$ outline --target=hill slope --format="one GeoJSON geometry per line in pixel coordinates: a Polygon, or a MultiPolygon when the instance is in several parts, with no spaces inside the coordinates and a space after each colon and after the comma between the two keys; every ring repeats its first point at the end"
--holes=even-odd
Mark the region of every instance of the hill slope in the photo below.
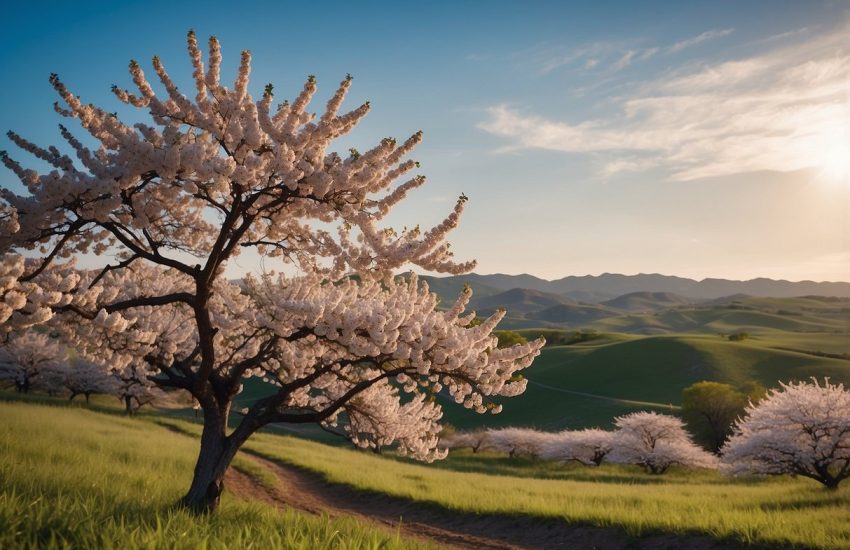
{"type": "Polygon", "coordinates": [[[479,416],[451,406],[445,406],[445,420],[459,427],[526,425],[550,429],[577,428],[597,425],[608,427],[614,416],[638,410],[674,411],[680,402],[682,389],[698,381],[711,380],[737,385],[753,380],[767,387],[776,387],[778,382],[828,376],[835,381],[850,383],[850,361],[776,349],[757,341],[733,342],[714,336],[689,335],[636,338],[602,345],[562,346],[546,349],[525,374],[530,384],[523,395],[505,401],[503,413],[495,416],[479,416]]]}
{"type": "Polygon", "coordinates": [[[514,288],[497,294],[481,297],[474,294],[469,307],[483,314],[489,314],[499,308],[504,308],[513,316],[521,315],[541,310],[558,305],[571,305],[576,304],[572,300],[553,294],[526,288],[514,288]]]}
{"type": "Polygon", "coordinates": [[[651,311],[665,309],[693,303],[693,300],[680,295],[668,292],[651,292],[641,291],[622,295],[610,300],[604,301],[600,305],[622,310],[633,311],[651,311]]]}

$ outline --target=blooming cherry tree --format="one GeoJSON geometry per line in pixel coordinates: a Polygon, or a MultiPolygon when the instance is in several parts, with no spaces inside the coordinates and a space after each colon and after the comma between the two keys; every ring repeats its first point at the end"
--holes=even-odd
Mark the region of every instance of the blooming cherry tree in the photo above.
{"type": "Polygon", "coordinates": [[[204,426],[193,481],[182,502],[195,510],[213,510],[218,505],[224,474],[239,447],[258,429],[272,422],[339,424],[358,446],[397,444],[403,453],[428,461],[445,455],[437,446],[441,408],[429,397],[443,390],[459,404],[478,412],[499,411],[490,398],[520,394],[526,383],[517,373],[529,365],[542,346],[542,340],[500,349],[493,332],[504,311],[473,327],[474,314],[464,314],[471,294],[467,289],[449,310],[437,311],[437,299],[415,276],[395,281],[392,274],[406,266],[453,274],[469,271],[475,262],[454,262],[446,237],[457,225],[467,199],[462,194],[448,217],[431,229],[412,228],[397,232],[381,225],[391,209],[425,181],[423,176],[408,176],[418,165],[407,157],[422,137],[420,132],[401,142],[388,138],[362,153],[353,149],[345,156],[332,148],[333,141],[353,129],[369,110],[368,102],[346,113],[339,113],[352,78],[344,78],[319,117],[307,111],[318,85],[312,76],[294,100],[276,105],[271,84],[256,101],[249,92],[251,53],[243,51],[235,81],[228,87],[222,81],[220,43],[212,37],[206,62],[193,32],[187,38],[195,88],[191,97],[180,91],[158,57],[152,67],[166,94],[159,96],[138,63],[129,64],[135,91],[113,87],[117,99],[150,115],[150,123],[127,124],[107,110],[81,101],[55,74],[49,80],[61,99],[56,112],[78,122],[97,146],[90,148],[63,125],[59,129],[75,159],[54,147],[41,147],[11,131],[8,136],[17,146],[52,166],[47,174],[28,169],[4,152],[0,159],[21,181],[27,191],[21,196],[4,187],[0,194],[0,314],[5,332],[47,322],[85,359],[107,362],[116,369],[142,364],[160,387],[188,390],[203,410],[204,426]],[[293,277],[271,274],[234,283],[223,276],[227,263],[247,248],[292,266],[293,277]],[[228,426],[233,401],[247,376],[261,376],[278,390],[255,402],[232,429],[228,426]],[[106,259],[99,270],[76,269],[72,259],[81,254],[106,259]]]}
{"type": "Polygon", "coordinates": [[[441,441],[441,447],[448,449],[457,449],[470,448],[474,454],[488,448],[489,430],[477,430],[469,432],[457,432],[445,437],[441,441]]]}
{"type": "Polygon", "coordinates": [[[511,457],[519,455],[532,456],[538,456],[544,444],[555,435],[554,434],[526,428],[520,428],[509,427],[505,428],[489,430],[487,434],[487,448],[506,453],[511,457]]]}
{"type": "Polygon", "coordinates": [[[111,374],[113,381],[111,394],[116,396],[124,405],[126,414],[131,417],[142,407],[164,399],[166,394],[149,376],[149,370],[143,365],[131,364],[119,369],[112,369],[111,374]]]}
{"type": "Polygon", "coordinates": [[[766,397],[756,405],[750,405],[734,427],[733,434],[722,450],[724,465],[729,473],[763,475],[794,474],[814,479],[830,489],[836,489],[841,481],[850,477],[850,392],[840,384],[833,384],[826,380],[822,385],[815,379],[810,382],[782,383],[780,389],[770,391],[766,397]]]}
{"type": "Polygon", "coordinates": [[[91,394],[113,394],[116,389],[114,381],[108,368],[101,363],[78,359],[65,364],[63,383],[64,387],[70,392],[69,401],[73,400],[77,395],[83,395],[88,405],[91,394]]]}
{"type": "Polygon", "coordinates": [[[557,434],[543,443],[540,450],[540,458],[547,460],[555,460],[564,462],[575,461],[587,466],[599,466],[605,458],[613,449],[615,441],[614,432],[592,428],[578,431],[564,431],[557,434]]]}
{"type": "Polygon", "coordinates": [[[716,457],[693,443],[681,420],[675,417],[651,412],[638,412],[616,418],[613,448],[607,457],[612,463],[641,465],[648,473],[663,474],[670,466],[677,465],[702,468],[714,468],[717,464],[716,457]]]}
{"type": "Polygon", "coordinates": [[[60,343],[44,334],[28,331],[9,338],[0,348],[0,383],[6,383],[14,386],[17,391],[25,393],[35,387],[51,393],[61,392],[66,353],[64,348],[60,343]]]}

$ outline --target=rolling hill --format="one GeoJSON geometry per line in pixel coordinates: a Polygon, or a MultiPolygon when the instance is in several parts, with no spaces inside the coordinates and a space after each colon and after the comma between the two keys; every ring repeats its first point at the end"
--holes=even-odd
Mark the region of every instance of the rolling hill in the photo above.
{"type": "Polygon", "coordinates": [[[542,310],[526,314],[526,319],[544,321],[550,323],[572,327],[577,326],[577,327],[586,326],[597,320],[608,318],[617,313],[603,307],[591,305],[558,304],[546,308],[542,310]]]}
{"type": "Polygon", "coordinates": [[[480,416],[456,407],[445,406],[445,421],[465,429],[484,426],[493,427],[513,425],[534,426],[551,430],[595,426],[609,427],[614,416],[638,410],[654,410],[668,413],[675,412],[680,402],[682,389],[696,382],[709,380],[738,385],[754,380],[767,387],[776,387],[778,382],[828,376],[835,381],[850,383],[850,361],[773,348],[774,340],[734,342],[715,336],[677,335],[642,337],[610,341],[600,339],[601,345],[588,344],[546,348],[525,375],[529,381],[527,391],[520,396],[506,400],[502,414],[480,416]]]}
{"type": "Polygon", "coordinates": [[[622,295],[613,299],[602,302],[600,305],[606,306],[610,308],[629,311],[651,311],[676,307],[683,305],[692,304],[694,300],[669,292],[653,292],[641,291],[622,295]]]}
{"type": "Polygon", "coordinates": [[[525,314],[546,309],[555,306],[575,305],[575,302],[567,298],[533,289],[523,288],[514,288],[497,294],[480,297],[474,293],[469,307],[483,314],[489,314],[499,308],[504,308],[513,316],[521,316],[525,314]]]}

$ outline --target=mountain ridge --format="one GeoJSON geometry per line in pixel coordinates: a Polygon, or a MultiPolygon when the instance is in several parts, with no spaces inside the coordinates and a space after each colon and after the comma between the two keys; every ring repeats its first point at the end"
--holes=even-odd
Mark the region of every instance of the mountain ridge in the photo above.
{"type": "Polygon", "coordinates": [[[457,288],[467,283],[475,290],[477,285],[488,290],[491,295],[493,290],[502,292],[516,288],[524,288],[546,293],[555,294],[574,299],[580,295],[585,301],[597,303],[628,294],[642,292],[674,294],[696,300],[711,300],[739,294],[746,294],[752,296],[786,298],[804,296],[850,297],[850,282],[836,281],[815,282],[810,280],[794,281],[761,277],[747,280],[738,280],[708,277],[700,280],[660,274],[645,274],[629,275],[606,273],[599,275],[567,276],[552,280],[543,279],[529,274],[511,275],[499,273],[486,275],[472,273],[447,277],[419,276],[434,286],[457,288]]]}

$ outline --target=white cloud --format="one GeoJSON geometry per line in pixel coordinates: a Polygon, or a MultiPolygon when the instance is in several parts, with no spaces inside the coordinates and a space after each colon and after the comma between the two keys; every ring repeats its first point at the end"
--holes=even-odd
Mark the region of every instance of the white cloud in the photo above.
{"type": "MultiPolygon", "coordinates": [[[[638,86],[626,97],[604,98],[614,102],[615,110],[606,116],[569,122],[526,113],[505,105],[494,106],[480,128],[510,141],[503,151],[534,148],[579,153],[595,153],[609,159],[602,172],[609,174],[625,171],[638,171],[660,166],[668,170],[674,179],[684,180],[764,170],[785,171],[823,167],[828,160],[824,155],[836,155],[836,144],[850,144],[850,46],[846,41],[848,27],[842,26],[834,31],[802,43],[788,44],[752,57],[689,67],[638,86]]],[[[718,35],[727,31],[711,31],[675,45],[680,49],[718,35]]],[[[619,64],[628,65],[637,54],[624,54],[619,64]]]]}
{"type": "Polygon", "coordinates": [[[675,43],[668,48],[668,51],[672,53],[694,46],[703,42],[726,36],[735,31],[732,27],[728,29],[716,30],[709,30],[698,35],[675,43]]]}
{"type": "Polygon", "coordinates": [[[731,34],[735,30],[735,29],[709,30],[698,35],[675,43],[669,46],[638,47],[633,44],[603,41],[590,43],[566,49],[558,45],[551,44],[518,53],[523,59],[531,58],[533,64],[539,66],[539,75],[544,75],[565,67],[580,67],[586,70],[600,69],[615,73],[631,65],[636,61],[646,61],[660,52],[673,53],[701,43],[731,34]]]}
{"type": "Polygon", "coordinates": [[[614,70],[621,70],[631,64],[632,60],[635,56],[637,52],[634,50],[627,50],[614,65],[614,70]]]}

